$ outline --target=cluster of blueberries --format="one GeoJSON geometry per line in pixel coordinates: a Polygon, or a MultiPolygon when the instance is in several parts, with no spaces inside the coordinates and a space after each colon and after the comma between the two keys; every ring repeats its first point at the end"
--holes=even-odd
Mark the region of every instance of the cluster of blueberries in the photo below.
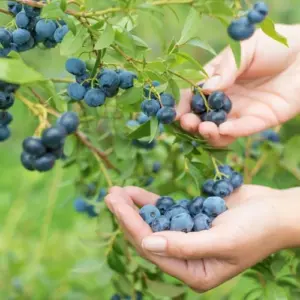
{"type": "MultiPolygon", "coordinates": [[[[154,182],[155,178],[152,176],[145,176],[140,178],[140,182],[142,182],[142,184],[144,187],[148,187],[149,186],[154,182]]],[[[150,170],[154,173],[159,173],[159,172],[161,168],[161,163],[159,162],[154,162],[152,166],[152,170],[150,170]]]]}
{"type": "Polygon", "coordinates": [[[144,95],[146,99],[141,103],[141,109],[144,114],[149,117],[154,117],[155,115],[160,124],[170,124],[175,120],[176,116],[175,104],[176,104],[174,97],[170,94],[166,93],[160,93],[160,94],[155,91],[155,87],[159,86],[161,84],[157,81],[153,81],[150,86],[148,83],[144,88],[144,95]]]}
{"type": "MultiPolygon", "coordinates": [[[[208,96],[200,93],[196,89],[192,98],[191,107],[192,111],[200,117],[201,121],[207,121],[215,123],[218,126],[223,123],[227,120],[227,114],[231,112],[232,107],[232,103],[228,96],[224,92],[220,91],[215,91],[208,96]]],[[[199,86],[202,87],[202,85],[199,86]]]]}
{"type": "Polygon", "coordinates": [[[76,82],[69,84],[68,89],[68,94],[72,100],[77,101],[84,100],[87,105],[91,107],[95,107],[102,106],[105,102],[106,98],[111,98],[117,95],[119,91],[119,88],[126,90],[132,88],[134,85],[134,81],[137,77],[134,73],[124,70],[119,70],[101,69],[99,73],[93,78],[87,70],[85,62],[77,58],[71,58],[67,60],[65,67],[67,71],[71,74],[75,76],[76,82]]]}
{"type": "Polygon", "coordinates": [[[19,87],[18,85],[4,82],[5,81],[0,81],[0,142],[2,142],[6,140],[10,137],[10,130],[8,126],[11,122],[12,122],[13,118],[12,114],[7,111],[7,110],[13,106],[14,102],[14,94],[19,87]]]}
{"type": "Polygon", "coordinates": [[[63,39],[70,29],[63,20],[56,21],[44,19],[40,17],[41,9],[27,5],[23,5],[14,1],[8,1],[8,9],[15,17],[15,22],[18,28],[11,32],[4,28],[0,28],[0,43],[3,47],[0,51],[0,57],[5,57],[12,51],[22,52],[30,50],[40,43],[42,43],[47,48],[54,48],[57,44],[62,42],[63,39]]]}
{"type": "MultiPolygon", "coordinates": [[[[94,204],[90,203],[84,199],[84,197],[78,197],[74,202],[74,208],[76,212],[80,213],[85,214],[91,218],[94,218],[98,216],[98,213],[94,204]]],[[[85,197],[89,198],[93,197],[94,192],[93,192],[96,187],[95,184],[91,184],[87,186],[87,189],[85,193],[85,197]]],[[[96,203],[100,202],[103,200],[107,193],[106,189],[102,188],[99,193],[96,199],[96,203]]]]}
{"type": "Polygon", "coordinates": [[[64,153],[64,145],[66,137],[71,134],[75,133],[79,125],[79,118],[77,114],[73,112],[66,112],[57,120],[57,124],[55,126],[45,129],[42,134],[41,138],[34,137],[30,137],[26,138],[23,142],[23,151],[21,155],[21,161],[26,170],[33,171],[45,172],[50,170],[54,167],[56,160],[65,158],[64,153]]]}
{"type": "Polygon", "coordinates": [[[268,14],[268,9],[267,5],[263,2],[258,2],[253,6],[252,10],[249,11],[247,15],[240,18],[236,20],[232,21],[228,28],[228,33],[229,35],[233,40],[240,41],[248,39],[254,34],[255,30],[255,24],[262,23],[268,14]]]}
{"type": "Polygon", "coordinates": [[[218,180],[207,180],[203,186],[203,192],[210,196],[207,198],[199,196],[195,198],[191,201],[186,199],[181,200],[177,203],[170,197],[164,196],[158,199],[156,205],[146,205],[140,209],[140,215],[147,224],[151,227],[153,232],[157,232],[169,230],[174,231],[189,232],[194,231],[196,232],[210,229],[212,223],[215,218],[227,210],[226,204],[223,198],[230,195],[232,192],[243,184],[243,179],[242,175],[235,171],[228,165],[218,166],[219,170],[218,175],[221,175],[222,178],[218,180]]]}
{"type": "MultiPolygon", "coordinates": [[[[127,296],[123,297],[122,296],[118,294],[114,294],[111,298],[110,300],[131,300],[132,298],[131,296],[127,296]]],[[[136,291],[135,298],[137,300],[142,300],[143,298],[143,297],[142,293],[138,291],[137,293],[136,291]]]]}

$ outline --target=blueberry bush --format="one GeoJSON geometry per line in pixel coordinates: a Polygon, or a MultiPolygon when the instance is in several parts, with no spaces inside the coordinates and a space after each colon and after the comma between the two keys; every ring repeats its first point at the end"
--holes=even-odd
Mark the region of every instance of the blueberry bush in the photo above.
{"type": "Polygon", "coordinates": [[[241,59],[240,41],[251,37],[256,28],[261,28],[266,35],[287,46],[286,38],[277,33],[270,15],[277,21],[297,21],[296,10],[283,10],[276,14],[280,1],[258,2],[231,0],[109,0],[105,1],[81,0],[18,0],[0,2],[0,164],[1,168],[0,211],[3,222],[0,243],[1,258],[0,265],[1,299],[227,299],[298,299],[300,295],[300,254],[298,250],[288,250],[275,254],[227,284],[203,295],[199,296],[175,279],[163,273],[150,263],[141,259],[127,241],[103,201],[108,189],[114,185],[137,185],[162,195],[155,206],[148,205],[140,209],[140,215],[154,231],[171,230],[187,232],[209,230],[213,219],[227,210],[224,198],[244,183],[254,183],[279,188],[287,188],[300,185],[299,132],[300,121],[298,117],[284,125],[238,141],[226,149],[214,149],[200,137],[189,134],[182,130],[176,121],[176,105],[180,98],[180,89],[187,88],[194,92],[190,110],[202,120],[213,122],[218,125],[225,122],[233,104],[224,92],[217,91],[209,95],[203,93],[201,83],[208,77],[202,65],[227,44],[231,47],[238,66],[241,59]]]}

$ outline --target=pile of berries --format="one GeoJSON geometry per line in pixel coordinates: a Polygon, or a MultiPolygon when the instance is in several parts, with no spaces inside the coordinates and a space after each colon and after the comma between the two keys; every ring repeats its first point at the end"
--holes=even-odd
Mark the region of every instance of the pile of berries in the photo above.
{"type": "Polygon", "coordinates": [[[141,109],[143,113],[149,117],[154,117],[155,115],[160,124],[170,124],[175,120],[176,116],[175,104],[176,104],[174,97],[170,94],[166,93],[161,93],[159,94],[155,92],[155,88],[161,84],[157,81],[153,81],[151,85],[146,85],[144,88],[144,95],[146,99],[141,103],[141,109]]]}
{"type": "Polygon", "coordinates": [[[14,84],[7,83],[3,81],[0,81],[0,142],[2,142],[6,140],[10,137],[10,130],[8,126],[12,121],[13,117],[7,110],[13,106],[14,102],[14,94],[19,87],[18,85],[14,84]]]}
{"type": "Polygon", "coordinates": [[[208,96],[200,93],[199,91],[195,90],[192,98],[191,107],[192,111],[199,116],[202,121],[207,121],[215,123],[218,126],[223,123],[227,120],[227,114],[231,112],[232,107],[232,103],[228,96],[224,92],[220,91],[216,91],[212,93],[208,96]]]}
{"type": "Polygon", "coordinates": [[[218,172],[216,172],[216,176],[217,178],[216,180],[212,179],[209,179],[205,181],[202,187],[203,192],[210,196],[226,197],[230,195],[234,190],[238,188],[242,185],[244,180],[242,174],[233,170],[229,165],[221,165],[223,166],[218,166],[218,172]]]}
{"type": "Polygon", "coordinates": [[[67,135],[73,134],[77,129],[79,125],[79,119],[77,114],[73,112],[66,112],[57,120],[57,124],[55,126],[45,129],[43,133],[41,138],[34,137],[30,137],[26,138],[23,142],[23,151],[21,155],[21,161],[23,165],[26,169],[30,171],[34,171],[45,172],[50,170],[54,167],[56,160],[64,158],[64,145],[67,135]]]}
{"type": "Polygon", "coordinates": [[[17,28],[11,32],[4,28],[0,28],[0,43],[3,47],[0,51],[0,57],[5,57],[12,51],[22,52],[30,50],[40,43],[41,43],[47,48],[54,48],[57,44],[62,42],[63,39],[70,29],[63,20],[56,21],[44,19],[40,17],[41,9],[27,5],[23,5],[14,1],[8,1],[8,9],[15,17],[15,21],[17,28]]]}
{"type": "Polygon", "coordinates": [[[70,74],[74,75],[76,79],[76,83],[71,83],[68,87],[68,94],[72,100],[77,101],[84,100],[87,105],[91,107],[95,107],[102,106],[105,102],[106,98],[111,98],[117,95],[120,88],[124,90],[132,88],[134,85],[134,81],[137,77],[134,73],[124,70],[119,70],[101,69],[99,73],[93,78],[92,78],[91,74],[87,71],[87,67],[84,61],[76,58],[70,58],[66,63],[66,69],[70,74]]]}
{"type": "Polygon", "coordinates": [[[245,40],[249,38],[254,34],[255,30],[255,24],[262,23],[268,14],[268,9],[267,5],[263,2],[258,2],[253,6],[252,10],[249,11],[247,15],[240,18],[236,20],[232,21],[228,28],[228,33],[230,37],[234,40],[239,41],[245,40]]]}

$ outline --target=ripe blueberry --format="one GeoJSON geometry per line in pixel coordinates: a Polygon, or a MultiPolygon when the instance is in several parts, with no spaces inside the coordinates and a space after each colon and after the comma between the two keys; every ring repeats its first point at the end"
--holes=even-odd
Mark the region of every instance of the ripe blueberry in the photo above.
{"type": "Polygon", "coordinates": [[[85,201],[83,201],[85,200],[81,198],[77,198],[74,202],[74,208],[76,211],[81,213],[86,211],[87,205],[85,201]]]}
{"type": "Polygon", "coordinates": [[[210,217],[216,217],[221,214],[225,212],[227,209],[225,201],[220,197],[210,197],[206,199],[203,204],[203,209],[204,213],[210,217]]]}
{"type": "Polygon", "coordinates": [[[61,43],[66,35],[69,31],[69,29],[67,25],[63,25],[63,26],[57,28],[54,33],[54,39],[57,43],[61,43]]]}
{"type": "Polygon", "coordinates": [[[143,219],[148,225],[151,225],[152,222],[161,215],[159,210],[158,208],[154,206],[149,204],[150,205],[146,205],[140,209],[139,213],[140,215],[143,219]]]}
{"type": "Polygon", "coordinates": [[[13,118],[13,117],[9,112],[5,111],[1,111],[0,114],[0,126],[6,126],[10,124],[12,122],[13,118]]]}
{"type": "Polygon", "coordinates": [[[23,142],[23,150],[27,153],[33,156],[39,157],[45,155],[47,150],[46,149],[41,140],[41,139],[33,137],[27,137],[23,142]]]}
{"type": "Polygon", "coordinates": [[[215,183],[215,181],[211,179],[209,179],[205,181],[202,186],[202,191],[207,194],[209,195],[213,195],[214,194],[213,189],[213,187],[215,183]]]}
{"type": "Polygon", "coordinates": [[[4,28],[0,28],[0,43],[4,48],[9,47],[12,41],[12,35],[9,31],[4,28]]]}
{"type": "Polygon", "coordinates": [[[73,112],[66,112],[58,119],[57,123],[58,125],[63,127],[66,130],[67,134],[71,134],[75,132],[78,128],[79,124],[79,118],[77,113],[73,112]]]}
{"type": "Polygon", "coordinates": [[[189,205],[190,205],[190,201],[186,199],[183,199],[177,202],[179,203],[176,203],[186,209],[188,209],[189,205]]]}
{"type": "Polygon", "coordinates": [[[137,77],[136,74],[133,73],[128,71],[123,70],[119,72],[119,78],[120,82],[119,85],[121,89],[128,89],[133,87],[134,85],[134,79],[138,78],[137,77]]]}
{"type": "Polygon", "coordinates": [[[157,112],[156,116],[159,122],[163,124],[169,124],[173,122],[175,120],[176,116],[176,112],[174,108],[168,107],[163,107],[157,112]]]}
{"type": "Polygon", "coordinates": [[[222,109],[227,113],[231,113],[230,112],[232,109],[232,103],[229,97],[225,96],[224,100],[224,104],[222,109]]]}
{"type": "Polygon", "coordinates": [[[174,205],[168,209],[164,215],[169,219],[171,219],[175,217],[177,215],[183,213],[188,213],[188,210],[183,207],[183,206],[176,204],[174,205]]]}
{"type": "Polygon", "coordinates": [[[95,209],[95,206],[93,205],[87,205],[86,210],[87,213],[90,218],[93,218],[98,216],[98,214],[95,209]]]}
{"type": "Polygon", "coordinates": [[[29,6],[30,5],[24,5],[24,9],[26,13],[27,16],[31,18],[37,17],[39,16],[41,12],[41,8],[29,6]]]}
{"type": "Polygon", "coordinates": [[[90,89],[85,95],[84,100],[87,105],[91,107],[95,107],[102,106],[105,102],[106,96],[104,92],[100,89],[93,88],[95,89],[90,89]]]}
{"type": "Polygon", "coordinates": [[[162,93],[160,96],[160,99],[163,106],[168,107],[175,107],[175,101],[174,97],[170,94],[166,93],[162,93]]]}
{"type": "Polygon", "coordinates": [[[228,28],[228,33],[230,37],[234,40],[238,41],[245,40],[249,38],[253,35],[255,30],[255,26],[249,22],[248,18],[246,17],[240,17],[242,18],[232,21],[228,28]]]}
{"type": "Polygon", "coordinates": [[[31,49],[35,46],[35,41],[33,37],[31,37],[27,42],[21,45],[16,45],[16,51],[19,52],[23,52],[27,51],[31,49]]]}
{"type": "Polygon", "coordinates": [[[14,101],[14,95],[12,93],[0,92],[0,109],[5,110],[11,107],[12,105],[13,107],[14,101]]]}
{"type": "Polygon", "coordinates": [[[206,112],[205,100],[204,100],[202,95],[198,93],[195,93],[192,98],[191,107],[194,113],[199,114],[206,112]]]}
{"type": "Polygon", "coordinates": [[[274,130],[270,129],[268,130],[266,130],[261,133],[261,136],[262,138],[275,143],[279,143],[280,141],[280,137],[274,130]]]}
{"type": "Polygon", "coordinates": [[[183,212],[173,217],[171,221],[170,230],[173,231],[179,231],[187,233],[192,231],[192,230],[194,226],[194,222],[192,218],[187,212],[183,212]]]}
{"type": "Polygon", "coordinates": [[[26,11],[22,11],[18,13],[15,18],[16,25],[20,28],[26,28],[28,25],[30,21],[25,12],[26,11]]]}
{"type": "Polygon", "coordinates": [[[68,94],[73,100],[78,101],[82,100],[85,96],[87,92],[85,87],[77,83],[70,83],[67,90],[68,94]]]}
{"type": "Polygon", "coordinates": [[[160,109],[160,105],[158,101],[153,99],[149,100],[144,100],[141,104],[141,109],[143,112],[145,114],[150,117],[151,116],[155,116],[158,112],[160,109]]]}
{"type": "Polygon", "coordinates": [[[85,73],[81,75],[77,75],[76,78],[76,82],[84,86],[86,89],[90,88],[91,84],[90,75],[88,72],[85,72],[85,73]]]}
{"type": "Polygon", "coordinates": [[[126,123],[128,127],[136,127],[140,126],[140,123],[138,121],[134,120],[128,120],[130,121],[126,121],[128,122],[126,123]]]}
{"type": "Polygon", "coordinates": [[[42,143],[47,147],[51,149],[55,149],[60,148],[64,141],[66,136],[66,132],[64,128],[60,126],[56,126],[58,127],[53,127],[45,129],[42,135],[42,143]]]}
{"type": "Polygon", "coordinates": [[[258,2],[255,4],[254,5],[253,9],[259,12],[261,15],[266,16],[267,16],[267,15],[269,11],[268,6],[265,4],[267,3],[265,3],[261,1],[262,2],[258,2]]]}
{"type": "Polygon", "coordinates": [[[203,197],[195,197],[190,204],[188,208],[191,215],[191,216],[195,216],[200,213],[202,212],[203,204],[203,203],[205,200],[205,198],[203,197]]]}
{"type": "Polygon", "coordinates": [[[225,180],[218,180],[220,181],[216,181],[213,186],[213,194],[216,196],[222,197],[226,197],[230,195],[233,191],[233,187],[229,181],[225,180]]]}
{"type": "Polygon", "coordinates": [[[34,165],[35,169],[40,172],[45,172],[50,170],[54,167],[56,159],[56,158],[53,154],[49,153],[44,154],[46,155],[40,157],[35,160],[34,165]]]}
{"type": "Polygon", "coordinates": [[[161,167],[161,163],[159,162],[154,162],[152,167],[152,171],[155,173],[158,173],[160,171],[161,167]]]}
{"type": "MultiPolygon", "coordinates": [[[[146,86],[145,84],[144,90],[144,94],[146,98],[157,98],[157,95],[153,92],[151,91],[151,87],[148,83],[146,86]]],[[[153,81],[152,83],[152,87],[155,87],[153,88],[160,86],[160,82],[156,81],[153,81]]]]}
{"type": "Polygon", "coordinates": [[[1,90],[7,93],[13,93],[17,91],[18,88],[19,90],[19,85],[5,82],[0,80],[0,90],[1,90]]]}
{"type": "Polygon", "coordinates": [[[232,176],[230,180],[230,182],[234,189],[236,189],[240,187],[243,183],[244,182],[244,178],[243,178],[242,174],[241,174],[237,172],[233,172],[232,176]]]}
{"type": "Polygon", "coordinates": [[[75,58],[72,58],[68,59],[65,65],[66,70],[71,74],[77,76],[78,76],[82,75],[86,73],[86,64],[82,60],[75,58]]]}
{"type": "Polygon", "coordinates": [[[51,20],[48,20],[42,19],[37,22],[35,29],[36,32],[41,38],[46,39],[53,37],[54,34],[57,28],[57,26],[55,22],[51,20]]]}
{"type": "Polygon", "coordinates": [[[34,171],[35,169],[34,164],[35,166],[35,157],[25,152],[22,152],[21,157],[21,162],[25,169],[29,170],[30,171],[34,171]]]}
{"type": "Polygon", "coordinates": [[[215,110],[217,110],[221,109],[224,105],[224,101],[226,97],[225,93],[220,91],[215,91],[208,97],[208,101],[209,107],[215,110]]]}
{"type": "Polygon", "coordinates": [[[163,196],[159,198],[156,203],[156,207],[160,210],[160,212],[162,215],[166,213],[167,210],[175,204],[174,200],[171,197],[163,196]]]}
{"type": "Polygon", "coordinates": [[[18,46],[26,43],[31,39],[31,35],[30,32],[24,29],[21,29],[19,28],[15,30],[12,33],[13,42],[18,46]]]}
{"type": "Polygon", "coordinates": [[[199,213],[194,218],[194,226],[193,231],[198,232],[203,230],[207,230],[211,228],[211,218],[206,215],[207,214],[199,213]]]}
{"type": "Polygon", "coordinates": [[[233,174],[233,169],[228,165],[222,165],[218,167],[219,172],[220,172],[226,176],[222,176],[222,179],[226,179],[230,180],[233,174]]]}
{"type": "Polygon", "coordinates": [[[148,150],[152,150],[156,145],[157,144],[155,140],[152,141],[152,142],[137,140],[138,139],[134,139],[132,142],[132,143],[135,147],[148,150]]]}
{"type": "Polygon", "coordinates": [[[227,115],[225,111],[223,110],[220,110],[216,111],[211,111],[210,118],[210,120],[207,120],[212,122],[214,123],[218,126],[223,123],[227,120],[227,115]]]}
{"type": "Polygon", "coordinates": [[[101,202],[107,194],[107,190],[104,188],[102,188],[102,190],[101,188],[97,199],[96,202],[101,202]]]}
{"type": "Polygon", "coordinates": [[[105,69],[98,74],[98,80],[100,88],[101,88],[106,95],[106,96],[111,97],[115,96],[117,92],[119,87],[120,81],[119,75],[115,71],[107,69],[105,69]]]}
{"type": "Polygon", "coordinates": [[[159,216],[161,217],[156,218],[151,224],[152,231],[154,232],[158,232],[165,231],[170,229],[170,220],[164,216],[159,216]]]}
{"type": "Polygon", "coordinates": [[[9,12],[11,12],[15,17],[22,9],[22,4],[20,3],[18,3],[14,1],[7,1],[8,7],[9,12]]]}
{"type": "Polygon", "coordinates": [[[0,142],[2,142],[8,139],[9,138],[11,133],[10,134],[10,129],[6,126],[0,125],[0,142]]]}
{"type": "Polygon", "coordinates": [[[259,23],[261,23],[265,18],[265,16],[258,11],[256,10],[252,10],[248,12],[247,17],[250,23],[254,24],[259,23]]]}
{"type": "Polygon", "coordinates": [[[140,113],[137,118],[137,121],[141,124],[143,124],[147,122],[148,120],[149,122],[149,117],[145,114],[144,113],[140,113]]]}

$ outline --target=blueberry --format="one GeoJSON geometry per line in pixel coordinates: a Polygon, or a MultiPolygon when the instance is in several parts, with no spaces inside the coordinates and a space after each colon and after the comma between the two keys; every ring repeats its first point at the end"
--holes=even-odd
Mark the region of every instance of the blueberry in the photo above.
{"type": "Polygon", "coordinates": [[[94,195],[95,197],[95,195],[97,191],[97,187],[95,183],[91,183],[87,184],[84,188],[84,193],[87,198],[92,198],[94,195]]]}
{"type": "Polygon", "coordinates": [[[0,125],[0,142],[2,142],[8,139],[10,136],[11,135],[10,130],[7,126],[0,125]]]}
{"type": "MultiPolygon", "coordinates": [[[[155,98],[157,97],[155,93],[153,92],[151,92],[151,88],[149,84],[147,84],[146,86],[145,84],[144,90],[144,94],[146,98],[155,98]]],[[[160,86],[160,82],[156,81],[154,81],[153,80],[152,85],[154,88],[160,86]]]]}
{"type": "Polygon", "coordinates": [[[194,226],[194,222],[192,218],[187,212],[183,212],[173,217],[171,221],[170,230],[173,231],[179,231],[187,233],[192,231],[192,230],[194,226]]]}
{"type": "Polygon", "coordinates": [[[45,39],[53,37],[54,34],[57,28],[57,26],[55,22],[51,20],[48,20],[42,19],[38,21],[35,28],[35,31],[40,37],[45,39]]]}
{"type": "Polygon", "coordinates": [[[144,100],[141,104],[141,109],[143,112],[145,114],[150,117],[151,116],[155,116],[160,109],[160,105],[158,101],[153,99],[149,100],[144,100]]]}
{"type": "Polygon", "coordinates": [[[234,40],[238,41],[245,40],[249,38],[254,34],[255,30],[255,26],[249,22],[248,18],[246,17],[242,17],[242,18],[232,21],[228,28],[228,33],[230,37],[234,40]]]}
{"type": "MultiPolygon", "coordinates": [[[[36,33],[35,32],[35,28],[37,23],[40,19],[40,17],[32,17],[34,18],[30,18],[29,21],[28,26],[27,24],[26,28],[28,31],[36,33]]],[[[33,35],[36,36],[36,34],[33,35]]]]}
{"type": "Polygon", "coordinates": [[[6,47],[10,47],[10,45],[12,41],[12,35],[9,31],[4,28],[0,28],[0,43],[4,48],[6,47]]]}
{"type": "Polygon", "coordinates": [[[141,292],[137,291],[136,294],[136,300],[142,300],[143,298],[143,294],[141,292]]]}
{"type": "Polygon", "coordinates": [[[7,93],[12,93],[16,92],[19,88],[20,86],[16,84],[8,83],[4,81],[1,81],[0,79],[0,90],[2,90],[7,93]]]}
{"type": "Polygon", "coordinates": [[[69,31],[69,29],[67,25],[63,25],[63,26],[57,28],[54,33],[54,39],[57,43],[61,43],[66,35],[69,31]]]}
{"type": "Polygon", "coordinates": [[[175,203],[175,202],[171,197],[163,196],[159,198],[156,203],[156,207],[160,210],[161,214],[164,215],[168,209],[174,205],[175,203]]]}
{"type": "Polygon", "coordinates": [[[160,171],[161,167],[161,163],[159,162],[154,162],[152,168],[152,172],[157,173],[160,171]]]}
{"type": "Polygon", "coordinates": [[[23,142],[23,150],[27,153],[33,156],[40,157],[46,154],[47,151],[41,140],[41,139],[33,137],[27,137],[23,142]]]}
{"type": "Polygon", "coordinates": [[[165,215],[168,219],[172,219],[173,218],[179,214],[184,213],[188,213],[188,210],[181,206],[182,205],[175,204],[166,211],[165,215]]]}
{"type": "Polygon", "coordinates": [[[243,183],[244,182],[244,178],[243,178],[242,174],[241,174],[237,172],[233,172],[230,182],[234,189],[236,189],[240,187],[243,183]]]}
{"type": "Polygon", "coordinates": [[[225,212],[227,210],[226,203],[221,197],[210,197],[206,199],[203,204],[203,209],[204,213],[208,215],[210,217],[216,217],[221,214],[225,212]]]}
{"type": "Polygon", "coordinates": [[[90,75],[88,72],[85,72],[85,73],[81,75],[77,75],[76,78],[76,82],[84,86],[86,89],[90,88],[91,84],[90,75]]]}
{"type": "Polygon", "coordinates": [[[22,11],[18,13],[15,18],[16,25],[20,28],[26,28],[28,25],[30,21],[25,12],[26,11],[22,11]]]}
{"type": "Polygon", "coordinates": [[[98,216],[98,214],[95,209],[95,206],[93,205],[87,205],[86,210],[87,213],[90,218],[93,218],[98,216]]]}
{"type": "Polygon", "coordinates": [[[48,149],[48,152],[52,154],[57,158],[55,159],[65,159],[66,157],[64,153],[64,148],[63,146],[65,145],[61,145],[61,146],[55,149],[48,149]]]}
{"type": "Polygon", "coordinates": [[[224,104],[222,109],[227,113],[230,113],[232,109],[232,103],[229,97],[226,96],[224,100],[224,104]]]}
{"type": "Polygon", "coordinates": [[[168,107],[163,107],[157,112],[156,116],[159,122],[163,124],[169,124],[173,122],[175,120],[176,116],[176,112],[174,108],[168,107]]]}
{"type": "Polygon", "coordinates": [[[279,143],[280,141],[280,137],[274,130],[270,129],[268,130],[266,130],[261,133],[261,137],[264,139],[265,139],[274,143],[279,143]]]}
{"type": "Polygon", "coordinates": [[[64,128],[59,126],[55,127],[52,127],[44,130],[43,134],[42,135],[42,143],[47,147],[51,149],[55,149],[60,148],[64,141],[66,136],[66,132],[64,128]]]}
{"type": "Polygon", "coordinates": [[[31,18],[37,17],[39,16],[41,12],[41,8],[29,6],[30,5],[24,5],[24,9],[26,13],[27,16],[31,18]]]}
{"type": "Polygon", "coordinates": [[[136,127],[140,126],[140,123],[135,120],[131,120],[127,121],[126,125],[129,127],[136,127]]]}
{"type": "Polygon", "coordinates": [[[198,93],[197,93],[193,95],[191,105],[192,111],[197,114],[200,114],[206,112],[205,100],[204,100],[202,95],[198,93]]]}
{"type": "Polygon", "coordinates": [[[227,120],[227,115],[225,111],[223,110],[220,110],[216,111],[212,111],[211,114],[211,119],[207,121],[210,121],[214,123],[218,126],[223,123],[227,120]]]}
{"type": "Polygon", "coordinates": [[[254,5],[253,9],[259,12],[261,15],[266,16],[267,16],[267,15],[269,11],[268,6],[265,4],[267,3],[265,3],[261,1],[262,2],[258,2],[255,4],[254,5]]]}
{"type": "Polygon", "coordinates": [[[139,213],[140,215],[143,219],[148,225],[151,225],[152,222],[161,215],[159,210],[158,208],[154,206],[149,204],[150,205],[146,205],[140,209],[139,213]]]}
{"type": "Polygon", "coordinates": [[[211,111],[207,112],[200,114],[200,117],[201,121],[206,122],[206,121],[208,122],[212,122],[212,118],[213,118],[214,111],[211,111]]]}
{"type": "Polygon", "coordinates": [[[222,165],[218,167],[219,172],[220,172],[226,176],[222,176],[222,179],[226,179],[230,180],[233,174],[233,169],[228,165],[222,165]]]}
{"type": "Polygon", "coordinates": [[[115,71],[106,69],[104,70],[98,74],[98,80],[100,88],[101,88],[106,95],[106,96],[111,97],[115,96],[117,94],[120,82],[120,80],[119,76],[115,71]]]}
{"type": "Polygon", "coordinates": [[[233,187],[229,181],[225,180],[218,180],[220,181],[216,181],[213,186],[213,192],[215,196],[224,197],[226,197],[230,195],[233,191],[233,187]]]}
{"type": "Polygon", "coordinates": [[[1,48],[0,46],[0,58],[5,58],[9,55],[12,50],[11,48],[1,48]]]}
{"type": "Polygon", "coordinates": [[[205,198],[203,197],[195,197],[190,204],[188,208],[189,212],[192,215],[190,216],[195,216],[200,213],[202,212],[203,204],[203,203],[205,200],[205,198]]]}
{"type": "Polygon", "coordinates": [[[57,46],[57,42],[55,41],[53,37],[49,37],[51,38],[48,38],[43,41],[43,46],[44,44],[45,48],[50,49],[55,48],[57,46]]]}
{"type": "Polygon", "coordinates": [[[138,78],[137,77],[136,74],[133,73],[128,71],[123,71],[123,70],[119,72],[119,78],[120,82],[119,85],[121,89],[128,89],[133,87],[134,85],[134,79],[138,78]]]}
{"type": "Polygon", "coordinates": [[[164,216],[159,216],[161,217],[156,218],[151,224],[152,231],[154,232],[158,232],[165,231],[170,229],[170,220],[164,216]]]}
{"type": "Polygon", "coordinates": [[[66,70],[71,74],[77,76],[78,76],[82,75],[86,73],[86,64],[82,60],[75,58],[72,58],[68,59],[65,65],[66,70]]]}
{"type": "Polygon", "coordinates": [[[58,125],[63,127],[66,130],[67,134],[71,134],[75,132],[78,128],[80,120],[79,122],[79,119],[78,114],[74,112],[66,112],[58,119],[57,123],[58,125]]]}
{"type": "Polygon", "coordinates": [[[207,214],[199,213],[194,218],[194,226],[193,231],[197,232],[210,229],[211,227],[211,218],[206,215],[207,214]]]}
{"type": "Polygon", "coordinates": [[[147,122],[147,120],[148,122],[150,118],[145,114],[144,113],[140,113],[137,118],[137,122],[140,122],[138,123],[143,124],[147,122]]]}
{"type": "Polygon", "coordinates": [[[13,118],[13,117],[9,112],[5,111],[1,111],[0,114],[0,126],[6,126],[10,124],[12,122],[13,118]]]}
{"type": "Polygon", "coordinates": [[[18,3],[14,1],[7,1],[8,7],[9,12],[11,12],[15,17],[22,9],[22,4],[20,3],[18,3]]]}
{"type": "Polygon", "coordinates": [[[175,101],[174,97],[170,94],[166,93],[162,93],[160,96],[160,99],[163,106],[170,107],[175,107],[175,101]]]}
{"type": "Polygon", "coordinates": [[[116,294],[112,296],[110,300],[121,300],[121,296],[117,294],[116,294]]]}
{"type": "Polygon", "coordinates": [[[202,191],[207,194],[209,195],[213,195],[214,193],[213,191],[213,187],[215,183],[215,181],[211,179],[208,180],[207,180],[203,183],[202,187],[202,191]]]}
{"type": "Polygon", "coordinates": [[[191,201],[190,201],[186,199],[183,199],[179,201],[176,203],[186,209],[188,209],[189,206],[191,201]]]}
{"type": "Polygon", "coordinates": [[[200,146],[200,142],[199,144],[198,142],[194,140],[191,142],[192,146],[196,148],[200,146]]]}
{"type": "Polygon", "coordinates": [[[30,32],[24,29],[21,29],[19,28],[15,30],[12,33],[13,42],[18,46],[26,43],[31,39],[31,35],[30,32]]]}
{"type": "Polygon", "coordinates": [[[33,48],[34,48],[35,44],[35,41],[33,37],[31,37],[27,42],[21,45],[17,45],[16,48],[17,52],[24,52],[29,50],[33,48]]]}
{"type": "Polygon", "coordinates": [[[46,155],[40,157],[35,160],[34,165],[35,169],[40,172],[45,172],[50,170],[54,167],[56,159],[56,158],[53,154],[49,153],[44,154],[46,155]]]}
{"type": "Polygon", "coordinates": [[[0,109],[5,110],[13,106],[14,102],[14,95],[12,93],[0,92],[0,109]]]}
{"type": "Polygon", "coordinates": [[[265,18],[265,16],[258,11],[256,10],[252,10],[248,12],[247,17],[250,23],[254,24],[259,23],[261,23],[265,18]]]}
{"type": "Polygon", "coordinates": [[[25,169],[29,170],[30,171],[34,171],[35,169],[34,164],[35,166],[35,157],[25,152],[22,152],[21,157],[21,162],[25,169]]]}
{"type": "Polygon", "coordinates": [[[67,90],[69,96],[74,100],[78,101],[83,100],[87,92],[85,87],[77,83],[70,83],[67,90]]]}
{"type": "Polygon", "coordinates": [[[104,92],[100,89],[93,88],[95,89],[90,89],[85,95],[84,100],[87,105],[91,107],[95,107],[102,106],[105,102],[106,96],[104,92]]]}
{"type": "Polygon", "coordinates": [[[151,176],[149,176],[146,180],[144,184],[145,187],[149,186],[154,182],[154,178],[151,176]]]}
{"type": "Polygon", "coordinates": [[[86,211],[87,205],[85,201],[83,201],[85,200],[81,198],[77,198],[74,202],[74,208],[76,211],[81,213],[86,211]]]}
{"type": "Polygon", "coordinates": [[[107,194],[107,190],[104,188],[102,188],[102,190],[101,188],[97,199],[96,202],[98,202],[102,201],[107,194]]]}
{"type": "Polygon", "coordinates": [[[149,150],[152,150],[156,145],[157,144],[155,140],[151,141],[153,142],[142,141],[135,139],[132,141],[132,145],[133,145],[138,148],[149,150]]]}

